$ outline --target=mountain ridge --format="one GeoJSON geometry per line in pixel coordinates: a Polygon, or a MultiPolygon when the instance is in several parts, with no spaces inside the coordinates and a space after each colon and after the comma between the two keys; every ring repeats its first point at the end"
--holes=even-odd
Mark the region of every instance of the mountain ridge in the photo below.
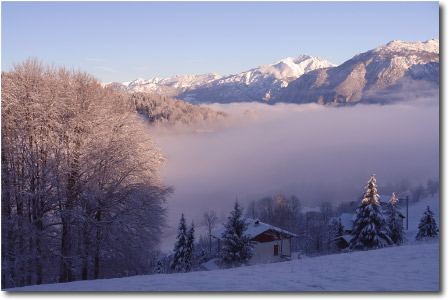
{"type": "Polygon", "coordinates": [[[318,68],[334,66],[335,65],[323,59],[302,54],[296,57],[289,57],[270,64],[253,68],[247,71],[236,74],[222,76],[218,74],[210,73],[199,75],[178,75],[166,78],[155,77],[146,80],[142,78],[138,78],[132,81],[120,83],[116,82],[103,83],[103,86],[109,86],[129,93],[138,92],[156,93],[165,96],[175,97],[189,102],[196,103],[211,102],[207,99],[219,97],[222,102],[233,102],[225,99],[234,99],[242,97],[247,101],[267,101],[271,99],[271,93],[275,94],[280,89],[286,86],[291,81],[299,77],[309,71],[318,68]]]}
{"type": "Polygon", "coordinates": [[[223,76],[212,73],[197,75],[185,75],[162,78],[155,77],[146,80],[139,78],[130,82],[119,83],[115,82],[103,84],[129,93],[138,92],[148,92],[176,98],[193,103],[205,103],[216,102],[221,103],[244,102],[255,102],[275,103],[279,102],[298,103],[305,103],[314,102],[327,105],[337,105],[347,103],[355,103],[364,98],[369,98],[373,102],[377,92],[398,88],[406,82],[411,81],[418,84],[425,82],[424,87],[432,86],[436,87],[439,83],[439,39],[432,39],[425,42],[407,42],[395,40],[365,52],[357,54],[340,65],[336,65],[326,60],[304,54],[279,60],[270,64],[256,67],[241,73],[223,76]]]}
{"type": "Polygon", "coordinates": [[[303,103],[316,102],[320,104],[335,105],[358,102],[365,98],[372,102],[384,101],[379,98],[380,92],[390,89],[398,89],[406,82],[412,81],[416,85],[420,85],[421,81],[434,82],[434,87],[438,85],[439,61],[438,40],[429,40],[425,42],[413,42],[393,41],[363,53],[358,54],[337,67],[312,71],[305,74],[288,85],[277,102],[303,103]]]}

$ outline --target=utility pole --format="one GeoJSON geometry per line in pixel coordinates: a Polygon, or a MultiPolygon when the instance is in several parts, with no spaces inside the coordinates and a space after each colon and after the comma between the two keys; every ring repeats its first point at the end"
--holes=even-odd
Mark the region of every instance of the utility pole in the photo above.
{"type": "Polygon", "coordinates": [[[406,230],[408,230],[408,225],[409,217],[408,208],[409,196],[406,196],[406,230]]]}

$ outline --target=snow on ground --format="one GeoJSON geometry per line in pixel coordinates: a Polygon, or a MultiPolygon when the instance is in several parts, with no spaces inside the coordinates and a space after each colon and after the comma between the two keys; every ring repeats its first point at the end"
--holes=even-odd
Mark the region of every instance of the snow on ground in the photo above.
{"type": "MultiPolygon", "coordinates": [[[[409,229],[406,233],[406,236],[409,241],[415,240],[415,236],[417,235],[418,231],[418,226],[420,221],[423,216],[427,206],[430,206],[431,211],[434,213],[434,218],[438,227],[440,227],[439,220],[439,214],[440,216],[439,207],[439,192],[433,196],[434,197],[429,196],[423,199],[417,203],[409,205],[409,229]]],[[[406,210],[405,206],[401,210],[406,216],[406,210]]],[[[406,224],[403,225],[406,227],[406,224]]]]}
{"type": "Polygon", "coordinates": [[[305,257],[286,262],[258,265],[231,269],[174,274],[164,274],[128,277],[115,279],[83,281],[59,284],[32,286],[13,289],[9,291],[439,291],[439,243],[431,243],[387,248],[378,250],[354,252],[309,258],[305,257]]]}
{"type": "Polygon", "coordinates": [[[163,274],[101,280],[82,281],[60,284],[33,286],[12,289],[8,291],[439,291],[439,243],[421,244],[414,241],[420,219],[423,215],[427,205],[429,205],[439,227],[439,193],[432,197],[428,197],[415,204],[409,206],[409,229],[406,233],[408,245],[377,250],[356,252],[310,258],[304,257],[287,262],[251,266],[225,270],[218,270],[195,272],[183,274],[163,274]]]}

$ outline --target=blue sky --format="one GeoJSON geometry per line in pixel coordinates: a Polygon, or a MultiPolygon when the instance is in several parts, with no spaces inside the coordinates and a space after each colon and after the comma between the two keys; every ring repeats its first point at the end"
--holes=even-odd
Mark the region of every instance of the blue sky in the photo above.
{"type": "Polygon", "coordinates": [[[439,37],[439,2],[184,2],[2,2],[1,22],[2,44],[1,48],[2,70],[7,71],[16,63],[30,57],[37,57],[45,62],[84,70],[92,74],[102,81],[129,81],[137,78],[164,77],[176,75],[214,73],[222,75],[238,73],[257,66],[268,64],[281,59],[306,54],[326,59],[338,65],[358,53],[367,51],[392,40],[421,41],[439,37]]]}

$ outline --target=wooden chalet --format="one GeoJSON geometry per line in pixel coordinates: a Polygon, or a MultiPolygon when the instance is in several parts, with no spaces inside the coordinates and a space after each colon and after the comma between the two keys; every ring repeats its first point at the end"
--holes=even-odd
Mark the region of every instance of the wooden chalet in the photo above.
{"type": "MultiPolygon", "coordinates": [[[[252,242],[254,242],[254,254],[249,263],[250,265],[262,263],[277,262],[283,260],[287,260],[291,259],[291,238],[297,238],[296,234],[284,230],[262,222],[258,220],[254,220],[249,218],[245,218],[248,227],[245,232],[246,235],[250,236],[252,242]]],[[[211,235],[218,240],[218,249],[221,250],[221,243],[222,235],[225,230],[225,226],[213,232],[211,235]]]]}

